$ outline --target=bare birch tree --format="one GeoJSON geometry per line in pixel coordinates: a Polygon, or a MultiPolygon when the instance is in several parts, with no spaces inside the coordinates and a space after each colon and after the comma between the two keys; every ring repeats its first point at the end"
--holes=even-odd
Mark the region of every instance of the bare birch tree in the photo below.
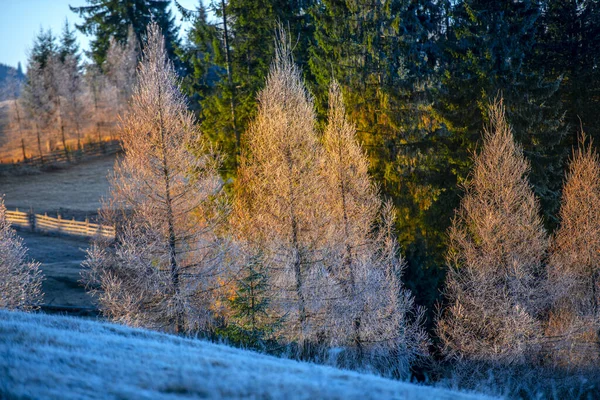
{"type": "Polygon", "coordinates": [[[98,143],[102,142],[102,126],[106,124],[110,119],[106,112],[109,100],[106,77],[97,65],[93,64],[87,64],[85,67],[84,82],[85,80],[86,94],[85,92],[87,98],[86,103],[90,109],[89,113],[94,126],[96,140],[98,143]]]}
{"type": "Polygon", "coordinates": [[[55,131],[56,131],[57,139],[63,144],[63,151],[67,160],[70,160],[70,155],[66,140],[65,121],[65,116],[66,110],[65,101],[61,88],[63,73],[63,65],[58,54],[52,54],[49,59],[47,64],[43,71],[46,90],[54,113],[55,131]]]}
{"type": "Polygon", "coordinates": [[[85,101],[84,84],[83,77],[81,73],[77,58],[72,55],[67,55],[64,60],[60,64],[60,70],[57,71],[58,77],[58,82],[59,94],[64,100],[64,116],[68,123],[70,128],[75,130],[77,141],[77,149],[81,148],[81,140],[83,124],[86,118],[86,112],[88,108],[85,101]]]}
{"type": "Polygon", "coordinates": [[[592,147],[592,143],[582,135],[578,148],[573,154],[563,191],[562,203],[560,212],[561,224],[553,239],[550,256],[548,261],[549,293],[552,297],[552,307],[546,331],[549,340],[554,361],[561,366],[590,366],[600,361],[600,175],[600,160],[597,153],[592,147]]]}
{"type": "Polygon", "coordinates": [[[122,114],[126,109],[135,86],[136,80],[136,68],[138,64],[139,46],[136,36],[131,26],[128,33],[127,41],[121,44],[113,38],[111,39],[104,67],[105,73],[115,95],[116,105],[115,114],[122,114]]]}
{"type": "Polygon", "coordinates": [[[224,216],[219,197],[222,183],[217,170],[221,157],[210,149],[196,127],[192,115],[187,109],[184,96],[179,91],[175,72],[166,54],[164,40],[158,26],[153,23],[148,26],[148,39],[138,71],[138,78],[129,110],[124,116],[122,134],[124,157],[117,163],[112,181],[111,202],[105,206],[103,214],[110,223],[118,223],[121,228],[115,246],[100,242],[90,250],[86,264],[88,268],[84,280],[91,285],[99,285],[98,296],[103,312],[112,319],[132,325],[176,332],[188,332],[206,328],[210,323],[210,295],[223,264],[224,244],[216,234],[224,216]]]}
{"type": "Polygon", "coordinates": [[[29,310],[36,309],[42,301],[43,295],[41,290],[42,274],[39,268],[39,263],[28,261],[27,250],[22,241],[11,227],[7,219],[4,199],[0,196],[0,308],[23,310],[29,310]]]}
{"type": "Polygon", "coordinates": [[[264,88],[258,95],[258,113],[256,119],[252,122],[246,135],[247,149],[242,157],[237,181],[236,226],[239,238],[250,241],[253,247],[261,249],[270,280],[272,309],[280,316],[285,316],[281,325],[281,333],[286,339],[296,342],[303,348],[309,341],[314,342],[322,328],[324,310],[322,301],[329,284],[328,277],[321,261],[320,246],[324,234],[323,179],[319,171],[322,154],[315,127],[315,115],[313,102],[304,85],[299,68],[293,62],[290,45],[282,29],[274,60],[264,88]]]}
{"type": "Polygon", "coordinates": [[[18,132],[19,136],[23,160],[27,158],[25,139],[25,134],[26,130],[22,106],[19,101],[19,97],[24,83],[19,78],[15,70],[10,70],[4,85],[1,95],[12,103],[12,109],[10,115],[10,122],[11,128],[18,132]]]}
{"type": "Polygon", "coordinates": [[[539,215],[539,206],[527,178],[529,167],[520,147],[515,143],[511,129],[506,120],[503,103],[499,101],[489,106],[490,125],[484,130],[482,151],[475,158],[471,177],[465,188],[465,194],[449,232],[448,270],[446,293],[449,304],[438,323],[437,331],[446,355],[473,360],[508,363],[520,363],[532,360],[538,348],[541,332],[539,317],[544,298],[542,287],[543,261],[549,243],[539,215]]]}
{"type": "Polygon", "coordinates": [[[336,81],[330,86],[328,123],[323,138],[325,156],[322,169],[326,182],[324,207],[328,216],[328,236],[326,251],[329,269],[336,282],[336,292],[332,297],[332,308],[329,314],[333,346],[346,346],[350,348],[338,362],[344,366],[353,368],[369,365],[385,373],[395,372],[408,373],[410,364],[416,356],[425,354],[428,341],[422,326],[423,311],[415,307],[411,293],[402,286],[400,279],[404,266],[394,234],[394,219],[393,206],[389,204],[383,205],[377,189],[368,174],[368,159],[356,138],[355,126],[346,119],[341,90],[336,81]]]}
{"type": "Polygon", "coordinates": [[[46,88],[45,81],[44,72],[39,63],[30,59],[27,70],[27,80],[20,99],[22,103],[26,115],[29,121],[33,124],[37,139],[37,150],[42,162],[44,161],[43,156],[42,141],[44,137],[48,135],[48,131],[51,129],[53,121],[53,108],[46,88]]]}

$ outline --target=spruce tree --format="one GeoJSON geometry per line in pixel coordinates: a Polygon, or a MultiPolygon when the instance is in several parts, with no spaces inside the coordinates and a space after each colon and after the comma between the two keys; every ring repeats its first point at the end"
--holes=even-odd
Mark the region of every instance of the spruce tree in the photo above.
{"type": "Polygon", "coordinates": [[[88,6],[74,7],[69,8],[84,20],[81,24],[76,24],[76,28],[85,34],[93,36],[90,45],[92,58],[100,67],[104,63],[110,44],[111,37],[120,43],[125,43],[128,37],[128,28],[132,27],[138,43],[142,43],[146,38],[148,24],[153,20],[158,23],[165,37],[167,49],[167,53],[172,61],[177,61],[175,54],[179,42],[175,20],[169,9],[170,0],[87,0],[88,6]]]}
{"type": "Polygon", "coordinates": [[[64,63],[68,56],[74,59],[78,66],[81,61],[81,56],[79,53],[79,46],[76,39],[75,32],[71,29],[69,24],[68,19],[65,19],[65,24],[64,24],[62,33],[60,38],[60,42],[58,48],[58,52],[60,61],[64,63]]]}
{"type": "Polygon", "coordinates": [[[461,0],[454,4],[450,16],[452,20],[445,45],[442,86],[436,94],[437,106],[449,136],[447,145],[449,169],[453,169],[458,183],[465,179],[471,166],[469,160],[477,140],[479,128],[487,118],[487,103],[499,95],[505,98],[507,115],[515,129],[515,138],[523,147],[525,154],[531,161],[531,180],[536,194],[540,199],[547,226],[552,227],[556,222],[555,216],[559,205],[560,180],[564,153],[561,143],[566,132],[562,118],[563,112],[557,93],[561,79],[554,79],[535,67],[535,53],[539,38],[539,31],[542,6],[537,0],[527,0],[518,2],[487,0],[461,0]]]}
{"type": "Polygon", "coordinates": [[[442,247],[451,212],[455,205],[447,197],[447,187],[453,184],[447,178],[443,160],[448,154],[442,146],[444,138],[439,136],[440,126],[431,105],[430,91],[436,86],[436,69],[439,62],[439,42],[442,19],[441,2],[427,1],[417,3],[401,0],[389,0],[376,3],[365,1],[325,1],[314,3],[311,12],[315,34],[314,44],[311,48],[309,63],[320,121],[325,121],[327,106],[327,89],[332,78],[337,80],[341,87],[349,119],[357,125],[357,136],[369,156],[371,173],[381,188],[382,193],[392,199],[398,213],[397,223],[400,242],[407,255],[408,266],[406,272],[407,282],[416,295],[418,303],[432,306],[437,297],[442,277],[440,266],[443,262],[442,247]]]}

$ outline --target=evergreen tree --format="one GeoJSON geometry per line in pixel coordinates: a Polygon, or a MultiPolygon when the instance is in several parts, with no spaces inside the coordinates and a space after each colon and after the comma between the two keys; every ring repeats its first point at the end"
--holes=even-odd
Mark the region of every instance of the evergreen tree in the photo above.
{"type": "Polygon", "coordinates": [[[364,1],[324,1],[316,2],[311,9],[315,33],[315,45],[311,47],[310,66],[319,117],[324,121],[326,114],[327,88],[332,78],[338,81],[342,90],[349,119],[357,124],[357,134],[369,156],[370,169],[383,194],[392,198],[398,213],[397,222],[400,242],[407,255],[406,282],[416,295],[418,303],[432,306],[438,295],[438,289],[443,277],[439,266],[443,263],[443,247],[450,214],[455,205],[448,201],[446,171],[441,161],[446,155],[440,144],[439,127],[431,106],[430,90],[436,86],[436,69],[439,62],[438,44],[441,28],[443,2],[432,1],[414,2],[402,0],[391,0],[375,3],[364,1]]]}
{"type": "Polygon", "coordinates": [[[508,117],[515,129],[516,140],[522,145],[526,156],[531,162],[531,180],[536,194],[540,199],[546,223],[550,226],[554,225],[559,202],[560,180],[562,174],[563,148],[561,144],[566,131],[562,118],[562,108],[557,95],[560,79],[551,80],[540,71],[535,70],[535,48],[539,35],[538,30],[542,8],[537,0],[512,1],[480,0],[461,0],[454,4],[451,14],[452,22],[445,47],[442,88],[437,94],[437,107],[450,136],[448,142],[448,167],[456,176],[455,181],[460,183],[466,178],[470,165],[469,159],[476,143],[479,128],[487,118],[487,103],[501,94],[506,101],[508,117]]]}
{"type": "Polygon", "coordinates": [[[50,28],[47,32],[40,28],[40,31],[36,37],[35,37],[33,45],[29,55],[30,60],[37,63],[42,70],[45,69],[51,57],[55,55],[57,51],[56,39],[50,28]]]}
{"type": "Polygon", "coordinates": [[[262,251],[258,251],[246,259],[234,283],[234,294],[227,298],[228,307],[232,313],[225,334],[229,338],[238,343],[247,346],[264,349],[266,345],[266,341],[271,337],[277,325],[269,313],[271,287],[267,269],[264,263],[262,251]]]}
{"type": "Polygon", "coordinates": [[[128,30],[131,25],[138,43],[145,41],[147,27],[151,20],[156,21],[164,34],[169,58],[173,61],[177,61],[175,53],[179,43],[175,21],[169,8],[171,0],[87,0],[89,5],[69,8],[83,19],[82,23],[75,26],[84,34],[94,36],[90,43],[92,59],[99,65],[103,65],[110,45],[111,37],[120,43],[125,43],[128,37],[128,30]]]}
{"type": "Polygon", "coordinates": [[[76,38],[75,33],[70,27],[69,23],[67,19],[65,19],[65,25],[64,23],[62,34],[60,38],[60,43],[58,47],[58,52],[60,61],[64,63],[67,57],[71,57],[75,61],[78,66],[81,61],[81,56],[79,53],[79,46],[76,38]]]}
{"type": "Polygon", "coordinates": [[[558,92],[566,113],[565,117],[570,131],[564,147],[568,149],[577,145],[577,137],[582,127],[592,138],[600,137],[600,125],[596,117],[599,106],[600,80],[600,72],[597,67],[600,62],[600,2],[592,0],[543,0],[542,15],[539,21],[540,29],[539,39],[536,48],[536,69],[551,79],[562,79],[558,92]]]}
{"type": "Polygon", "coordinates": [[[192,68],[192,75],[203,77],[200,86],[188,81],[187,93],[198,101],[197,107],[203,128],[224,151],[227,157],[225,164],[225,176],[234,175],[239,155],[242,135],[256,111],[256,99],[258,92],[262,87],[274,54],[273,35],[279,20],[289,28],[294,39],[298,43],[294,50],[300,62],[305,62],[311,37],[307,11],[309,2],[290,2],[278,0],[263,1],[257,0],[222,0],[212,3],[212,9],[216,16],[216,23],[209,23],[206,19],[206,10],[200,5],[195,12],[194,24],[189,34],[188,52],[193,52],[187,59],[192,68]]]}

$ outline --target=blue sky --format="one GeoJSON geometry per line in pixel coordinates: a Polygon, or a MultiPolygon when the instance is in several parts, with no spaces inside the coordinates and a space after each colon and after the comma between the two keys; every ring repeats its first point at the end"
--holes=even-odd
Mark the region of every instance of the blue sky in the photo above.
{"type": "MultiPolygon", "coordinates": [[[[39,31],[41,26],[45,31],[50,27],[56,36],[60,35],[65,19],[68,18],[70,25],[81,22],[76,14],[70,11],[69,5],[76,6],[86,5],[86,0],[0,0],[0,63],[6,64],[16,67],[18,62],[22,63],[24,71],[26,67],[27,52],[32,46],[33,39],[39,31]]],[[[89,49],[89,38],[77,31],[81,49],[89,49]]],[[[198,0],[178,0],[182,6],[192,9],[198,4],[198,0]]],[[[173,13],[176,13],[177,23],[181,25],[179,16],[173,6],[173,13]]]]}

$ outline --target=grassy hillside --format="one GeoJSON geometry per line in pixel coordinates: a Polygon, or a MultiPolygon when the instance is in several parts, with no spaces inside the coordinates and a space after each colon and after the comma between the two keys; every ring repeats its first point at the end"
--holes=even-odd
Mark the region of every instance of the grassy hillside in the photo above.
{"type": "Polygon", "coordinates": [[[220,345],[110,324],[72,318],[4,311],[0,309],[0,398],[17,399],[184,399],[189,398],[324,399],[479,399],[483,396],[448,391],[389,380],[374,376],[282,359],[220,345]]]}

